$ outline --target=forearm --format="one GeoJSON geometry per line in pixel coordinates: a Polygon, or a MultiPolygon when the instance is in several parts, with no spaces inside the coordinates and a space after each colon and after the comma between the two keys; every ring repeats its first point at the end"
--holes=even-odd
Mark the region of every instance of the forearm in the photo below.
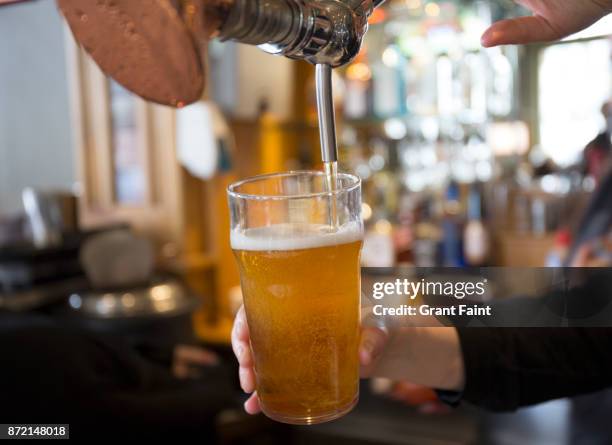
{"type": "Polygon", "coordinates": [[[567,397],[599,390],[612,385],[612,358],[609,352],[612,348],[612,329],[566,328],[524,328],[520,329],[496,328],[453,328],[428,327],[424,328],[399,328],[390,332],[386,346],[376,362],[365,374],[369,376],[409,381],[438,389],[462,392],[462,399],[493,411],[505,411],[557,398],[567,397]]]}
{"type": "Polygon", "coordinates": [[[398,328],[390,331],[388,342],[374,367],[368,372],[369,376],[409,380],[415,383],[435,388],[451,390],[462,390],[464,383],[464,367],[458,334],[456,328],[438,327],[420,327],[418,328],[398,328]]]}

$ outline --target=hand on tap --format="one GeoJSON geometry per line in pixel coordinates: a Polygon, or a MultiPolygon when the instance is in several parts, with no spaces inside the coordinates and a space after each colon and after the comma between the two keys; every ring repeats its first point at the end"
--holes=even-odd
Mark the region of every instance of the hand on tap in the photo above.
{"type": "Polygon", "coordinates": [[[514,0],[519,4],[529,9],[534,14],[530,16],[502,20],[493,24],[482,36],[482,44],[486,47],[508,44],[524,44],[557,40],[568,36],[586,28],[605,16],[612,12],[612,0],[514,0]]]}

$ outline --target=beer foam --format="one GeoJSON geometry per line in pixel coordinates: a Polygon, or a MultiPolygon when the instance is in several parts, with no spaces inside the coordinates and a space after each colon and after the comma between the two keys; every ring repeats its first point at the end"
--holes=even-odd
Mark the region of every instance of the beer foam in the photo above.
{"type": "Polygon", "coordinates": [[[280,251],[308,249],[351,243],[363,239],[363,229],[361,223],[351,222],[337,228],[333,228],[328,225],[300,224],[281,224],[244,230],[231,230],[231,245],[234,250],[259,251],[280,251]]]}

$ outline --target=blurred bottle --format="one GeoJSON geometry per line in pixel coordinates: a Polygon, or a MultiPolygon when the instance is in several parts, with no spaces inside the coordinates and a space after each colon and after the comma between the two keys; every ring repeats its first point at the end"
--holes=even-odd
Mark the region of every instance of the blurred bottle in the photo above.
{"type": "Polygon", "coordinates": [[[546,235],[547,231],[547,208],[545,200],[541,197],[532,197],[531,204],[531,226],[533,235],[538,236],[542,236],[546,235]]]}
{"type": "Polygon", "coordinates": [[[445,52],[444,54],[439,55],[436,61],[436,75],[437,111],[441,118],[448,118],[454,115],[456,110],[454,85],[455,81],[454,76],[454,68],[452,59],[445,52]]]}
{"type": "Polygon", "coordinates": [[[441,225],[442,229],[442,265],[446,267],[461,267],[465,265],[462,245],[463,223],[461,213],[460,191],[459,186],[456,182],[451,182],[446,193],[446,201],[444,204],[444,212],[441,225]]]}
{"type": "Polygon", "coordinates": [[[572,241],[571,232],[567,229],[562,229],[557,231],[553,248],[547,253],[545,265],[547,267],[563,267],[567,258],[572,241]]]}
{"type": "Polygon", "coordinates": [[[489,58],[490,67],[489,74],[489,90],[488,107],[489,111],[493,116],[500,117],[508,116],[512,112],[514,95],[514,74],[512,64],[501,48],[491,48],[486,51],[489,58]]]}
{"type": "Polygon", "coordinates": [[[372,65],[372,101],[374,115],[378,118],[387,118],[399,115],[404,113],[406,108],[405,102],[406,92],[404,79],[401,68],[404,64],[403,57],[395,46],[391,45],[386,48],[382,53],[382,57],[372,65]]]}
{"type": "Polygon", "coordinates": [[[482,220],[482,197],[480,189],[478,185],[474,184],[470,189],[468,200],[468,221],[464,230],[464,254],[467,264],[471,266],[481,266],[485,264],[488,258],[490,247],[490,241],[488,232],[482,220]]]}
{"type": "Polygon", "coordinates": [[[364,236],[364,242],[361,257],[362,266],[367,267],[391,267],[395,266],[395,253],[393,239],[393,228],[388,215],[380,206],[373,214],[371,221],[366,227],[366,232],[364,236]]]}
{"type": "Polygon", "coordinates": [[[394,232],[393,219],[397,214],[400,185],[398,178],[394,173],[395,161],[391,161],[390,147],[386,142],[380,139],[375,139],[370,142],[372,153],[368,161],[371,175],[365,187],[364,194],[367,198],[372,209],[372,218],[366,229],[362,259],[363,265],[367,267],[393,267],[396,263],[396,256],[393,236],[394,232]]]}
{"type": "Polygon", "coordinates": [[[372,103],[372,72],[369,66],[366,62],[364,56],[361,56],[347,68],[346,73],[344,106],[343,110],[346,118],[355,120],[364,119],[371,115],[372,103]]]}
{"type": "Polygon", "coordinates": [[[371,155],[368,162],[371,172],[370,182],[379,201],[377,204],[383,207],[386,213],[394,216],[398,214],[398,206],[401,187],[398,176],[396,173],[398,161],[396,156],[397,152],[392,146],[392,142],[379,138],[375,138],[370,141],[371,155]]]}
{"type": "Polygon", "coordinates": [[[487,117],[487,86],[486,77],[487,71],[485,62],[482,55],[479,51],[471,51],[462,58],[459,64],[459,81],[461,86],[462,96],[461,95],[462,108],[461,113],[463,122],[480,123],[484,122],[487,117]]]}
{"type": "Polygon", "coordinates": [[[517,190],[514,195],[514,198],[512,203],[513,217],[514,222],[513,225],[514,231],[518,234],[525,235],[530,233],[532,224],[531,215],[531,205],[529,196],[526,195],[523,190],[517,190]]]}
{"type": "Polygon", "coordinates": [[[435,201],[432,199],[428,199],[421,206],[418,216],[418,220],[415,226],[415,239],[413,245],[413,252],[414,262],[417,267],[434,267],[440,264],[439,257],[440,246],[442,235],[439,225],[436,220],[435,201]]]}
{"type": "Polygon", "coordinates": [[[397,222],[394,228],[393,236],[395,251],[395,260],[397,265],[410,265],[414,264],[412,248],[414,236],[413,229],[415,220],[414,215],[414,203],[412,198],[405,189],[399,200],[397,222]]]}

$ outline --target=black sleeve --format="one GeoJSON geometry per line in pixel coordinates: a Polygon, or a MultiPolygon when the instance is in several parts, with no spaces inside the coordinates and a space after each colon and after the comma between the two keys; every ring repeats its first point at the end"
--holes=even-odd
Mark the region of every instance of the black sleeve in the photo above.
{"type": "Polygon", "coordinates": [[[465,363],[466,383],[461,399],[487,409],[497,411],[514,410],[521,407],[554,399],[597,391],[612,386],[612,328],[458,328],[459,337],[465,363]]]}

